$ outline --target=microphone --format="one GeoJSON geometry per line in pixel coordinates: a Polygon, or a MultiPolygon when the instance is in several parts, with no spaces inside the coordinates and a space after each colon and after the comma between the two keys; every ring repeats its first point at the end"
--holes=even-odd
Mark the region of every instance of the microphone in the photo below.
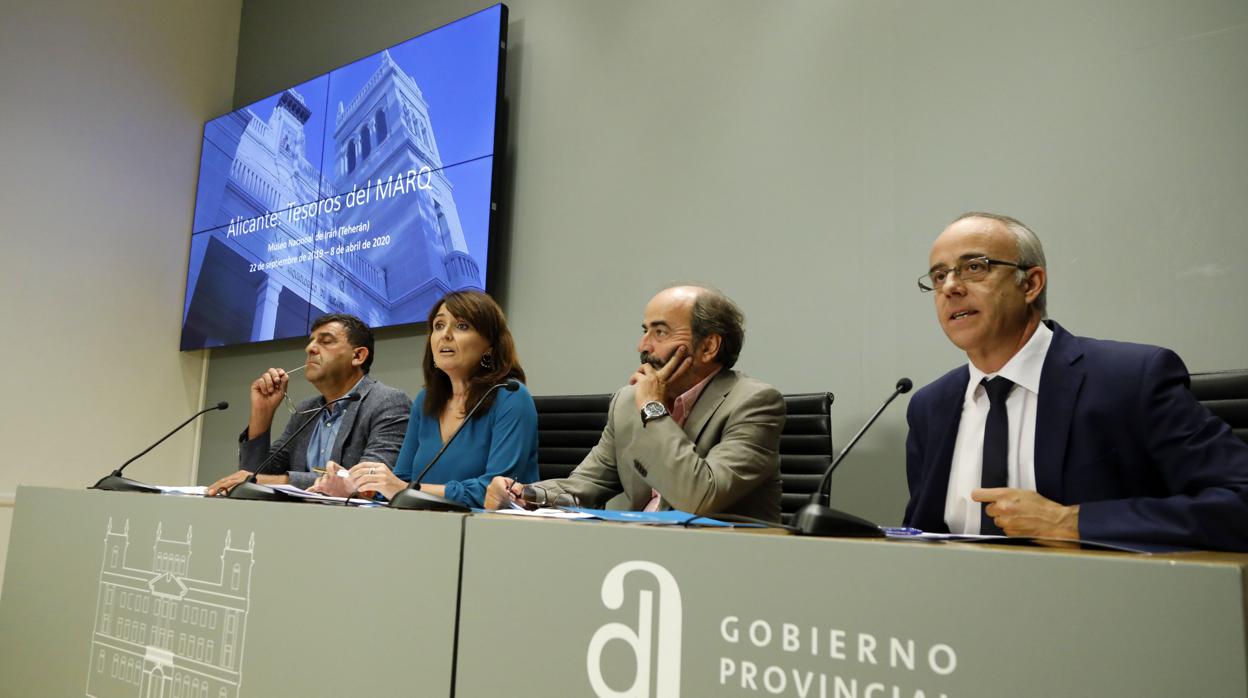
{"type": "Polygon", "coordinates": [[[885,537],[878,526],[864,519],[830,508],[830,476],[858,441],[896,397],[911,390],[914,383],[908,378],[904,377],[897,381],[895,389],[840,453],[826,471],[809,503],[797,512],[794,522],[798,535],[838,537],[885,537]]]}
{"type": "Polygon", "coordinates": [[[149,452],[179,431],[192,421],[204,414],[211,411],[228,409],[230,403],[222,401],[215,405],[197,412],[159,440],[124,463],[110,474],[101,479],[87,489],[96,489],[110,491],[122,491],[156,493],[161,493],[160,489],[121,476],[121,474],[128,465],[149,452]]]}
{"type": "Polygon", "coordinates": [[[271,452],[267,458],[241,483],[229,491],[228,498],[263,501],[303,501],[271,487],[257,483],[257,476],[264,473],[267,466],[272,462],[295,441],[297,436],[332,406],[341,402],[358,402],[362,396],[357,392],[352,392],[345,396],[327,402],[299,426],[281,446],[271,452]]]}
{"type": "Polygon", "coordinates": [[[521,383],[512,377],[505,381],[491,386],[468,412],[460,426],[407,488],[396,493],[390,502],[389,507],[399,509],[436,511],[469,512],[470,508],[449,499],[420,491],[420,484],[425,476],[440,458],[480,407],[495,390],[502,388],[512,393],[519,389],[521,383]]]}

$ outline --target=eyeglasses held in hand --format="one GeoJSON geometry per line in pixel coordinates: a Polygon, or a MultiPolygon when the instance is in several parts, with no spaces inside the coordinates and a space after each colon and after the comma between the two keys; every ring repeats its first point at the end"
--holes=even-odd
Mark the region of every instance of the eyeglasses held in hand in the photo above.
{"type": "Polygon", "coordinates": [[[565,492],[561,492],[553,496],[544,487],[537,485],[524,485],[521,491],[520,498],[526,509],[579,507],[579,501],[575,495],[565,492]]]}
{"type": "MultiPolygon", "coordinates": [[[[287,383],[287,389],[283,391],[283,396],[289,411],[292,416],[306,414],[310,414],[319,410],[319,407],[307,410],[298,410],[295,404],[288,394],[289,383],[287,383]]],[[[293,369],[284,371],[288,376],[306,368],[306,364],[293,369]]]]}

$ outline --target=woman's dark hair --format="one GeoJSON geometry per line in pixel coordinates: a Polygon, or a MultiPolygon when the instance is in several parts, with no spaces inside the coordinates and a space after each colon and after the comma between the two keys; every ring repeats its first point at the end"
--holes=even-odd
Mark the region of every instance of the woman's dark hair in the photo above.
{"type": "MultiPolygon", "coordinates": [[[[490,387],[512,377],[524,383],[525,374],[519,362],[514,341],[501,308],[488,294],[472,291],[455,291],[449,293],[431,307],[427,323],[429,333],[432,337],[434,319],[443,305],[457,319],[466,322],[487,341],[491,348],[488,353],[491,367],[487,368],[479,365],[470,379],[464,409],[471,409],[490,387]]],[[[424,412],[431,416],[439,416],[453,395],[449,377],[434,364],[432,342],[427,342],[423,366],[425,385],[424,412]]],[[[497,393],[492,393],[476,415],[484,415],[492,406],[497,393]]]]}

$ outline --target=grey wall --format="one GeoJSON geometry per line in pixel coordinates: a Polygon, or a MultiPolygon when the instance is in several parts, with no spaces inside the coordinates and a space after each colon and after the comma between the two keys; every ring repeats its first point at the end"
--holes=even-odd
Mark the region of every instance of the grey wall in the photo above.
{"type": "MultiPolygon", "coordinates": [[[[241,0],[115,0],[0,0],[0,315],[0,343],[4,348],[0,440],[10,452],[0,469],[0,567],[8,546],[12,493],[19,484],[85,488],[199,408],[205,364],[203,353],[178,353],[179,319],[203,121],[230,107],[241,0]]],[[[193,479],[197,433],[190,427],[126,471],[138,479],[182,484],[193,479]]]]}
{"type": "MultiPolygon", "coordinates": [[[[500,289],[535,393],[604,392],[623,384],[633,368],[641,307],[656,288],[673,279],[699,279],[719,285],[744,307],[749,324],[741,368],[787,391],[834,390],[837,439],[847,441],[902,374],[922,385],[964,360],[939,331],[930,301],[914,287],[932,240],[951,217],[970,208],[1016,215],[1039,231],[1049,253],[1051,315],[1077,333],[1162,344],[1178,349],[1193,370],[1248,366],[1248,325],[1243,321],[1248,255],[1248,4],[1240,0],[1059,2],[828,0],[804,2],[514,0],[510,28],[509,252],[500,289]]],[[[480,8],[482,2],[357,0],[250,0],[243,9],[235,99],[242,104],[480,8]]],[[[898,401],[837,474],[834,504],[883,523],[898,522],[904,502],[904,401],[898,401]]],[[[245,399],[247,382],[267,365],[293,366],[301,360],[298,342],[213,352],[207,399],[245,399]]],[[[423,335],[414,329],[391,332],[379,347],[377,377],[416,392],[423,335]]],[[[228,470],[242,414],[205,432],[201,478],[228,470]]]]}

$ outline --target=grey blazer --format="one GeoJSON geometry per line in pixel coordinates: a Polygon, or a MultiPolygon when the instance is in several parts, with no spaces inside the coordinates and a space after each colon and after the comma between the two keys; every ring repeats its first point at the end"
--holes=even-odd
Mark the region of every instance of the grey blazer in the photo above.
{"type": "Polygon", "coordinates": [[[606,426],[597,445],[569,477],[541,482],[551,496],[564,492],[574,494],[585,507],[640,511],[650,501],[652,488],[661,494],[660,509],[677,509],[697,514],[732,513],[779,522],[781,495],[778,446],[786,412],[781,394],[770,386],[728,369],[716,375],[696,402],[683,429],[670,418],[662,418],[643,426],[631,385],[620,389],[612,399],[606,426]]]}
{"type": "MultiPolygon", "coordinates": [[[[331,452],[331,459],[344,467],[350,467],[362,461],[381,462],[393,469],[405,434],[412,403],[404,392],[381,383],[365,375],[356,391],[362,395],[358,402],[348,403],[331,452]]],[[[318,475],[309,469],[306,454],[310,438],[315,428],[314,424],[303,430],[287,448],[265,467],[265,474],[288,474],[291,484],[303,488],[311,487],[318,475]]],[[[277,442],[270,445],[270,431],[247,441],[247,428],[240,434],[240,468],[253,472],[273,451],[282,447],[297,428],[314,415],[293,415],[277,442]]],[[[296,409],[300,411],[316,409],[326,404],[323,396],[300,401],[296,409]]]]}

